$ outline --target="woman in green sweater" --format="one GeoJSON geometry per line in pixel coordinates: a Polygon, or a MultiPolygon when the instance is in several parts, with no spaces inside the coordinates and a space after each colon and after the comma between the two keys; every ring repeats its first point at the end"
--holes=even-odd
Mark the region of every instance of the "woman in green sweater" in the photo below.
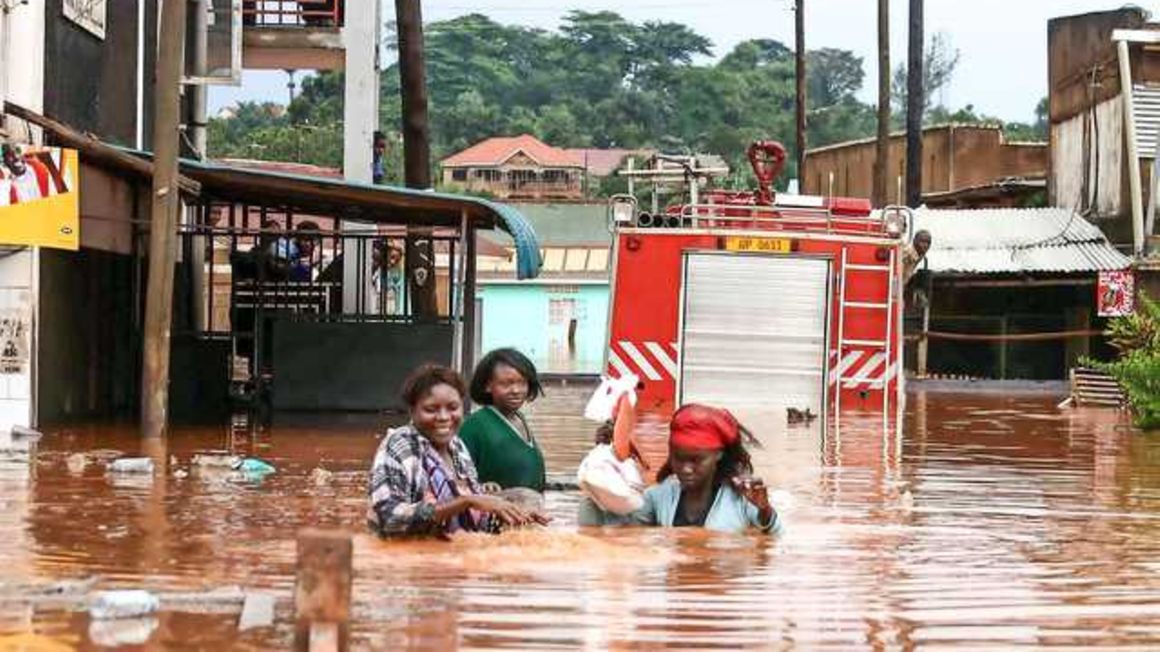
{"type": "Polygon", "coordinates": [[[471,399],[482,407],[464,422],[459,434],[474,461],[481,483],[498,485],[501,489],[526,488],[542,493],[545,485],[545,467],[542,453],[521,410],[525,403],[533,401],[543,393],[535,366],[526,356],[511,347],[495,350],[486,355],[475,370],[470,388],[471,399]]]}

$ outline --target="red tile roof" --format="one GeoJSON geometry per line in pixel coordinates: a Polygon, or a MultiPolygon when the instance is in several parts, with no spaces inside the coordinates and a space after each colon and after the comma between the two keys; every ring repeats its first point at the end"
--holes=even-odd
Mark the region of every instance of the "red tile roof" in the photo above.
{"type": "Polygon", "coordinates": [[[547,145],[533,136],[526,134],[514,137],[493,137],[480,142],[443,160],[441,164],[445,167],[487,166],[500,166],[520,151],[543,167],[563,167],[582,168],[584,163],[569,151],[547,145]]]}

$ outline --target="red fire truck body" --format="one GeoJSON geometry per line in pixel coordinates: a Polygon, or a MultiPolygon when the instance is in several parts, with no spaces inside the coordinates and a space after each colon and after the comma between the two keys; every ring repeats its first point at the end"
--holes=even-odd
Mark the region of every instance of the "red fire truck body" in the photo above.
{"type": "Polygon", "coordinates": [[[865,199],[774,196],[768,187],[785,156],[779,144],[764,142],[749,149],[761,187],[757,192],[710,192],[695,203],[670,208],[661,216],[642,213],[632,222],[621,221],[615,228],[607,369],[608,375],[636,374],[643,384],[638,393],[645,409],[663,411],[688,402],[719,404],[742,412],[784,409],[821,416],[835,409],[899,410],[902,404],[902,246],[907,229],[905,209],[873,211],[865,199]],[[775,165],[762,168],[762,154],[772,158],[775,165]]]}

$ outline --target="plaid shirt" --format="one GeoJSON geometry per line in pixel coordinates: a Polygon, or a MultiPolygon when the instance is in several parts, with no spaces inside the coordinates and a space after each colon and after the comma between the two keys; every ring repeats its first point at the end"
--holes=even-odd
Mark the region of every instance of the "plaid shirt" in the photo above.
{"type": "MultiPolygon", "coordinates": [[[[415,535],[433,534],[442,530],[445,524],[435,520],[436,501],[430,491],[428,478],[421,459],[433,446],[412,424],[388,432],[377,449],[370,472],[368,517],[370,528],[382,536],[415,535]]],[[[477,472],[469,454],[461,440],[456,436],[449,445],[455,475],[466,483],[472,492],[479,492],[477,472]]]]}

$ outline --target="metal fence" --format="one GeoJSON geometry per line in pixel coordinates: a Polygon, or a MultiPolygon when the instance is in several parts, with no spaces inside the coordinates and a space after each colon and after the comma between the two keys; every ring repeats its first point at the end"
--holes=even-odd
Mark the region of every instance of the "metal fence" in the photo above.
{"type": "Polygon", "coordinates": [[[367,231],[339,231],[334,219],[294,215],[262,207],[207,205],[198,207],[197,225],[190,225],[179,231],[182,285],[189,289],[186,313],[189,318],[175,325],[175,331],[212,339],[225,339],[230,341],[232,381],[258,380],[268,373],[273,324],[282,321],[370,322],[402,324],[460,324],[463,318],[462,287],[464,280],[463,239],[455,232],[409,233],[401,228],[366,226],[367,231]]]}

